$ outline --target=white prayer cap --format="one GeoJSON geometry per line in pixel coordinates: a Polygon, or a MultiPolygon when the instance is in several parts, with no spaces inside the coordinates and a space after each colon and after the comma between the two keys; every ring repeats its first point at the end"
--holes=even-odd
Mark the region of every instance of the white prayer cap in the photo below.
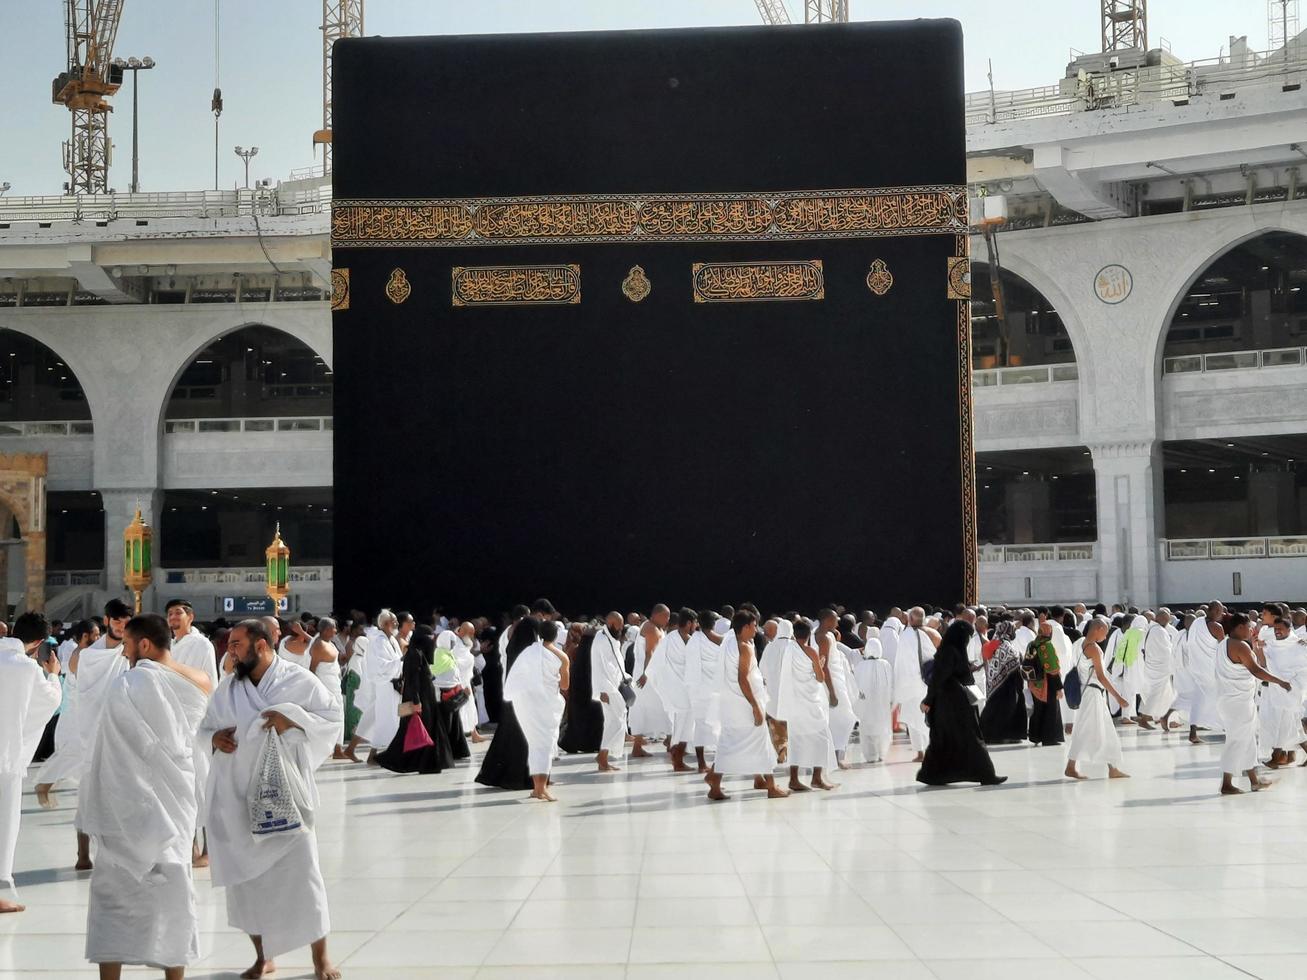
{"type": "Polygon", "coordinates": [[[719,617],[715,622],[713,626],[713,632],[720,634],[724,634],[729,631],[731,627],[730,621],[724,618],[719,617]]]}
{"type": "Polygon", "coordinates": [[[869,626],[866,631],[866,638],[874,638],[878,639],[880,635],[880,629],[875,626],[869,626]]]}

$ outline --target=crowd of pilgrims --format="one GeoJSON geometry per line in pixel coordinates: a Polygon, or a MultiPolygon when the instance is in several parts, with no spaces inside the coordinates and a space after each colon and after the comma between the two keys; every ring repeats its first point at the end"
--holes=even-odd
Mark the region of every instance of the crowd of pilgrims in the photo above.
{"type": "Polygon", "coordinates": [[[564,753],[591,753],[604,774],[662,744],[673,771],[702,773],[709,801],[728,799],[723,780],[742,776],[770,798],[836,788],[832,771],[884,762],[896,732],[906,732],[922,784],[1001,783],[986,747],[995,744],[1065,745],[1065,776],[1083,780],[1088,767],[1122,779],[1120,725],[1201,742],[1222,734],[1222,794],[1269,786],[1259,769],[1295,765],[1298,748],[1307,749],[1307,611],[1272,602],[1244,614],[1216,602],[1177,614],[1122,606],[891,608],[884,618],[831,606],[810,618],[793,611],[764,618],[756,607],[618,613],[568,622],[546,598],[514,609],[498,623],[382,611],[373,620],[357,609],[342,617],[256,618],[199,630],[189,603],[174,599],[162,615],[137,615],[115,598],[99,616],[64,629],[31,612],[0,628],[0,881],[0,913],[21,911],[12,879],[23,777],[34,759],[39,804],[54,808],[58,787],[77,785],[77,871],[92,871],[86,956],[112,978],[123,963],[163,964],[172,978],[199,955],[191,868],[211,865],[213,884],[227,887],[228,923],[251,936],[256,962],[242,977],[272,973],[275,955],[309,944],[319,980],[340,976],[326,955],[329,914],[312,829],[316,771],[328,758],[374,764],[395,772],[439,773],[472,758],[469,743],[489,740],[475,782],[551,802],[552,765],[564,753]],[[293,816],[261,832],[253,789],[267,773],[273,743],[293,816]]]}

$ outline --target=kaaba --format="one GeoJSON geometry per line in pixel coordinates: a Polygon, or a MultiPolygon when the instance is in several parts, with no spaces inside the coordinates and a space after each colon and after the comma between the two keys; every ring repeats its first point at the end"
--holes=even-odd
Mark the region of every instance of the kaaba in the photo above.
{"type": "Polygon", "coordinates": [[[344,40],[334,50],[332,241],[335,397],[335,601],[339,608],[401,607],[492,614],[543,595],[571,614],[751,600],[769,610],[975,600],[976,580],[961,29],[953,20],[874,24],[344,40]]]}

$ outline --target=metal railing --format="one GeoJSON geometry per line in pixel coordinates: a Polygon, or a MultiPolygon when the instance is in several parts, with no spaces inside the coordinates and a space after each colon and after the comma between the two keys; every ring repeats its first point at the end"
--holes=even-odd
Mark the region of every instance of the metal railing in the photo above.
{"type": "Polygon", "coordinates": [[[1078,380],[1078,367],[1075,363],[1032,366],[1023,366],[973,370],[973,385],[978,388],[982,387],[1005,386],[1035,383],[1046,383],[1078,380]]]}
{"type": "Polygon", "coordinates": [[[979,560],[984,563],[998,563],[1011,564],[1035,562],[1051,562],[1094,561],[1096,542],[1017,544],[1009,545],[984,544],[979,546],[979,560]]]}
{"type": "Polygon", "coordinates": [[[90,570],[46,570],[46,591],[82,586],[103,587],[105,578],[103,569],[94,569],[90,570]]]}
{"type": "MultiPolygon", "coordinates": [[[[170,585],[245,585],[262,587],[266,585],[266,570],[261,566],[249,567],[201,568],[174,568],[161,571],[161,580],[170,585]]],[[[332,582],[333,578],[333,565],[319,566],[292,566],[289,570],[289,583],[294,584],[332,582]]]]}
{"type": "Polygon", "coordinates": [[[1307,557],[1307,536],[1274,536],[1269,537],[1212,538],[1208,539],[1166,539],[1163,543],[1163,558],[1172,561],[1245,559],[1251,558],[1307,557]]]}
{"type": "Polygon", "coordinates": [[[165,420],[165,433],[193,433],[197,434],[245,432],[331,431],[333,427],[333,416],[311,417],[214,418],[174,419],[165,420]]]}
{"type": "Polygon", "coordinates": [[[93,435],[94,429],[93,422],[89,420],[82,421],[0,421],[0,437],[39,437],[62,436],[86,436],[93,435]]]}
{"type": "Polygon", "coordinates": [[[331,181],[327,179],[320,184],[290,187],[187,191],[0,197],[0,224],[15,222],[109,222],[125,219],[143,220],[153,218],[194,218],[207,219],[257,214],[270,217],[330,211],[331,181]]]}
{"type": "Polygon", "coordinates": [[[1279,81],[1280,85],[1299,84],[1307,70],[1307,58],[1301,50],[1249,53],[1239,65],[1226,58],[1202,59],[1176,65],[1162,65],[1125,69],[1107,74],[1091,74],[1083,80],[1069,79],[1063,84],[1008,91],[967,93],[964,120],[971,127],[1024,118],[1066,114],[1093,109],[1118,108],[1164,100],[1180,100],[1211,93],[1227,95],[1242,89],[1279,81]]]}
{"type": "Polygon", "coordinates": [[[1252,350],[1171,356],[1163,359],[1163,374],[1177,374],[1292,366],[1307,364],[1307,347],[1286,347],[1261,350],[1252,350]]]}

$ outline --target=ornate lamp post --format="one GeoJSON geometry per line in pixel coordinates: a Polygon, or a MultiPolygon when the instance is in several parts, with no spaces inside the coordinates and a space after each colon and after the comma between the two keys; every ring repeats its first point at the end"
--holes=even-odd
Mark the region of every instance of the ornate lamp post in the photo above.
{"type": "Polygon", "coordinates": [[[289,569],[290,549],[280,538],[280,525],[278,521],[273,541],[265,551],[267,584],[266,593],[278,606],[289,595],[289,569]]]}
{"type": "Polygon", "coordinates": [[[124,565],[123,580],[127,588],[133,592],[135,599],[135,612],[140,615],[142,608],[142,593],[152,583],[152,530],[143,520],[141,510],[138,508],[132,521],[124,530],[124,565]]]}

